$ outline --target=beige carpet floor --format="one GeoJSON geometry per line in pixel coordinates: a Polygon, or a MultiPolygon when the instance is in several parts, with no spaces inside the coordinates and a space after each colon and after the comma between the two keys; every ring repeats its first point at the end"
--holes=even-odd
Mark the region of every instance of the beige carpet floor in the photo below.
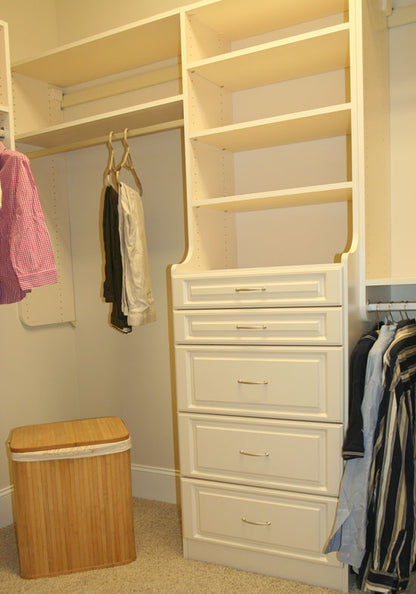
{"type": "Polygon", "coordinates": [[[61,593],[82,594],[154,593],[173,594],[234,594],[335,594],[334,590],[319,588],[201,562],[185,560],[182,556],[180,526],[177,505],[141,499],[134,499],[134,510],[137,560],[127,565],[72,574],[57,577],[28,580],[20,578],[15,535],[13,525],[0,529],[0,592],[6,594],[31,593],[46,594],[61,593]]]}

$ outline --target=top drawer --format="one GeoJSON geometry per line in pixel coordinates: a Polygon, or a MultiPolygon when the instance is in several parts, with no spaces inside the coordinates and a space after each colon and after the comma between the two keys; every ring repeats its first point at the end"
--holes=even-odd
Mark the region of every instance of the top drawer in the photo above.
{"type": "Polygon", "coordinates": [[[266,269],[257,269],[237,270],[196,273],[185,275],[173,273],[173,306],[178,309],[261,307],[280,307],[329,306],[342,304],[342,265],[330,265],[320,267],[311,267],[283,268],[270,270],[266,269]]]}

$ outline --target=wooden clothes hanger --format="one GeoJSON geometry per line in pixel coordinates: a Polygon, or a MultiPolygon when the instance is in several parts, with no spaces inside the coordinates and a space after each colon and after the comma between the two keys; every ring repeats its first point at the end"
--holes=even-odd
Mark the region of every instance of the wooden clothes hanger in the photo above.
{"type": "Polygon", "coordinates": [[[121,139],[124,149],[124,153],[122,158],[120,162],[114,169],[117,182],[119,182],[119,173],[122,168],[127,169],[132,174],[134,178],[140,194],[142,197],[143,191],[141,182],[134,168],[133,162],[131,158],[130,149],[127,139],[128,128],[124,128],[123,138],[121,139]]]}
{"type": "Polygon", "coordinates": [[[106,143],[109,153],[108,160],[106,168],[104,172],[104,182],[106,186],[111,186],[110,175],[115,176],[114,159],[114,150],[112,142],[113,131],[110,131],[108,139],[106,143]]]}

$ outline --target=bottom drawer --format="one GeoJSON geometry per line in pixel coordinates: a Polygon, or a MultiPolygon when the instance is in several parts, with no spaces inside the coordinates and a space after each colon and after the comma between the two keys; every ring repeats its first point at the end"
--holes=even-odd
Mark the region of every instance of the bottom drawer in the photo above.
{"type": "Polygon", "coordinates": [[[227,545],[248,550],[262,551],[283,557],[321,564],[323,566],[342,567],[334,554],[326,555],[322,553],[335,516],[337,500],[333,498],[247,487],[198,480],[182,479],[183,539],[192,539],[222,546],[227,545]]]}

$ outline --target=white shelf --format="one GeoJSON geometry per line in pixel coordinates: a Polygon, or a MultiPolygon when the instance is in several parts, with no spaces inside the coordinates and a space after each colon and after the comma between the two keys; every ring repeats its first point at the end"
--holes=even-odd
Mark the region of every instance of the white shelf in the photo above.
{"type": "Polygon", "coordinates": [[[198,208],[204,208],[220,210],[232,212],[243,212],[261,210],[302,206],[335,202],[350,201],[352,198],[352,182],[343,182],[343,183],[314,186],[242,195],[216,198],[200,201],[193,201],[192,206],[198,208]]]}
{"type": "Polygon", "coordinates": [[[192,63],[188,67],[189,71],[194,72],[218,85],[233,91],[311,75],[315,74],[348,67],[349,63],[349,24],[343,24],[269,43],[192,63]]]}
{"type": "Polygon", "coordinates": [[[33,59],[24,60],[16,63],[12,66],[12,71],[62,87],[65,87],[117,73],[160,61],[180,55],[179,11],[175,10],[164,14],[156,18],[145,19],[126,26],[114,29],[102,34],[89,37],[81,41],[69,44],[55,50],[47,52],[33,59]]]}
{"type": "Polygon", "coordinates": [[[44,129],[22,133],[16,136],[16,141],[46,148],[56,147],[61,145],[88,140],[95,137],[108,134],[111,129],[119,131],[125,128],[136,128],[156,125],[183,119],[183,103],[182,94],[165,99],[138,105],[127,109],[123,109],[52,126],[44,129]]]}
{"type": "Polygon", "coordinates": [[[395,286],[412,285],[416,285],[416,276],[414,277],[396,277],[380,279],[370,279],[366,280],[366,286],[368,287],[395,286]]]}
{"type": "Polygon", "coordinates": [[[262,0],[261,9],[253,10],[253,0],[221,0],[223,1],[200,7],[192,7],[188,12],[189,16],[194,16],[206,26],[217,31],[229,39],[234,40],[266,32],[274,29],[281,28],[335,14],[345,12],[345,0],[301,0],[281,2],[274,0],[262,0]]]}
{"type": "Polygon", "coordinates": [[[349,103],[339,105],[322,108],[240,124],[236,124],[203,131],[190,137],[192,141],[199,141],[234,152],[307,141],[323,138],[351,134],[351,107],[349,103]]]}

